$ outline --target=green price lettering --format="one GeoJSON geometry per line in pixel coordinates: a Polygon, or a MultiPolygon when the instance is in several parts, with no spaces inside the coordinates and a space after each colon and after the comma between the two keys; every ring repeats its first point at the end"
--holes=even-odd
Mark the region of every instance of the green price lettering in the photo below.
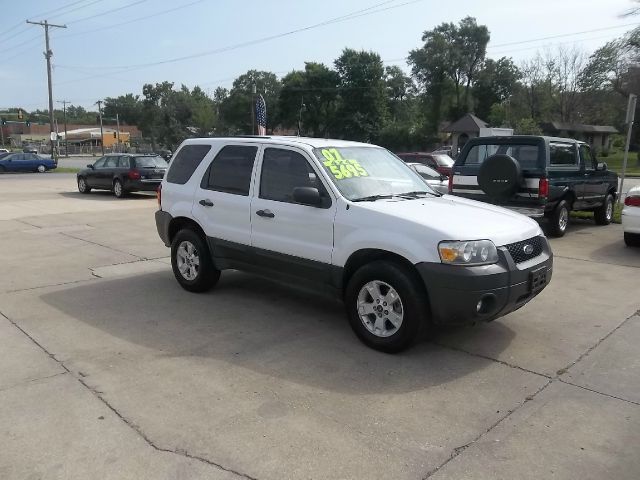
{"type": "Polygon", "coordinates": [[[321,152],[325,159],[323,162],[324,166],[329,170],[336,180],[362,176],[369,176],[368,172],[360,164],[356,159],[345,159],[337,149],[332,148],[330,149],[323,149],[321,152]]]}

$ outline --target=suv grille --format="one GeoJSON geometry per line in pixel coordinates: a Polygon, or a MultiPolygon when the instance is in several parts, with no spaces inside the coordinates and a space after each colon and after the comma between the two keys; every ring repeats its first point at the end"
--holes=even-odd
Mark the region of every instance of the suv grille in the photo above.
{"type": "Polygon", "coordinates": [[[506,245],[506,247],[515,263],[518,264],[536,257],[542,253],[543,247],[543,240],[541,236],[537,236],[526,240],[506,245]],[[525,249],[530,251],[529,253],[525,252],[525,249]],[[529,245],[532,249],[526,248],[529,245]]]}

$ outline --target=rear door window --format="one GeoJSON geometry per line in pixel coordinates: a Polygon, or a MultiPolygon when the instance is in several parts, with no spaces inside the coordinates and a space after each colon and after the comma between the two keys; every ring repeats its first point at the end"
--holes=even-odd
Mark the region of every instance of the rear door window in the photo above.
{"type": "Polygon", "coordinates": [[[194,172],[211,149],[211,145],[185,145],[180,150],[172,162],[166,178],[168,183],[185,184],[190,179],[194,172]]]}
{"type": "Polygon", "coordinates": [[[590,147],[587,145],[580,145],[580,155],[582,163],[586,171],[592,171],[596,169],[596,163],[591,151],[590,147]]]}
{"type": "Polygon", "coordinates": [[[550,152],[550,166],[560,168],[568,168],[570,169],[578,167],[578,158],[576,154],[576,150],[574,145],[569,143],[552,142],[549,144],[550,152]]]}
{"type": "Polygon", "coordinates": [[[465,159],[459,159],[459,165],[474,166],[479,166],[489,157],[493,155],[507,155],[512,157],[517,160],[522,169],[529,170],[539,168],[539,146],[530,144],[482,144],[471,147],[465,159]]]}
{"type": "Polygon", "coordinates": [[[248,196],[249,192],[253,168],[258,148],[257,146],[230,145],[225,147],[216,155],[204,176],[201,187],[205,189],[239,195],[248,196]]]}

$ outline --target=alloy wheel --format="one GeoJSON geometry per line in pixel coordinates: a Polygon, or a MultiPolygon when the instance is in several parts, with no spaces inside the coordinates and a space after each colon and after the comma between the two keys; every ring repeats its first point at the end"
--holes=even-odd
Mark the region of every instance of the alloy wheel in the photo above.
{"type": "Polygon", "coordinates": [[[357,300],[357,308],[360,319],[367,330],[377,337],[386,338],[396,333],[402,325],[404,314],[403,304],[399,295],[395,289],[390,285],[382,281],[374,280],[365,284],[360,290],[357,300]]]}
{"type": "Polygon", "coordinates": [[[195,246],[190,242],[185,240],[180,243],[176,252],[176,257],[178,269],[183,278],[188,281],[192,281],[196,279],[198,275],[200,267],[200,259],[199,254],[195,246]]]}

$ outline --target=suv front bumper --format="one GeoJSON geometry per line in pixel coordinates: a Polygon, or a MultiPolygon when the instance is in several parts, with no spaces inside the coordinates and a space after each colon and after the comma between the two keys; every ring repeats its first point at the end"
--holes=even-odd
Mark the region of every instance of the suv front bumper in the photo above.
{"type": "Polygon", "coordinates": [[[498,247],[499,260],[497,264],[481,266],[464,266],[429,263],[418,263],[416,267],[427,289],[433,321],[436,325],[458,325],[484,321],[491,321],[518,309],[527,303],[543,290],[551,280],[553,265],[553,256],[545,237],[541,254],[517,265],[505,247],[498,247]]]}

